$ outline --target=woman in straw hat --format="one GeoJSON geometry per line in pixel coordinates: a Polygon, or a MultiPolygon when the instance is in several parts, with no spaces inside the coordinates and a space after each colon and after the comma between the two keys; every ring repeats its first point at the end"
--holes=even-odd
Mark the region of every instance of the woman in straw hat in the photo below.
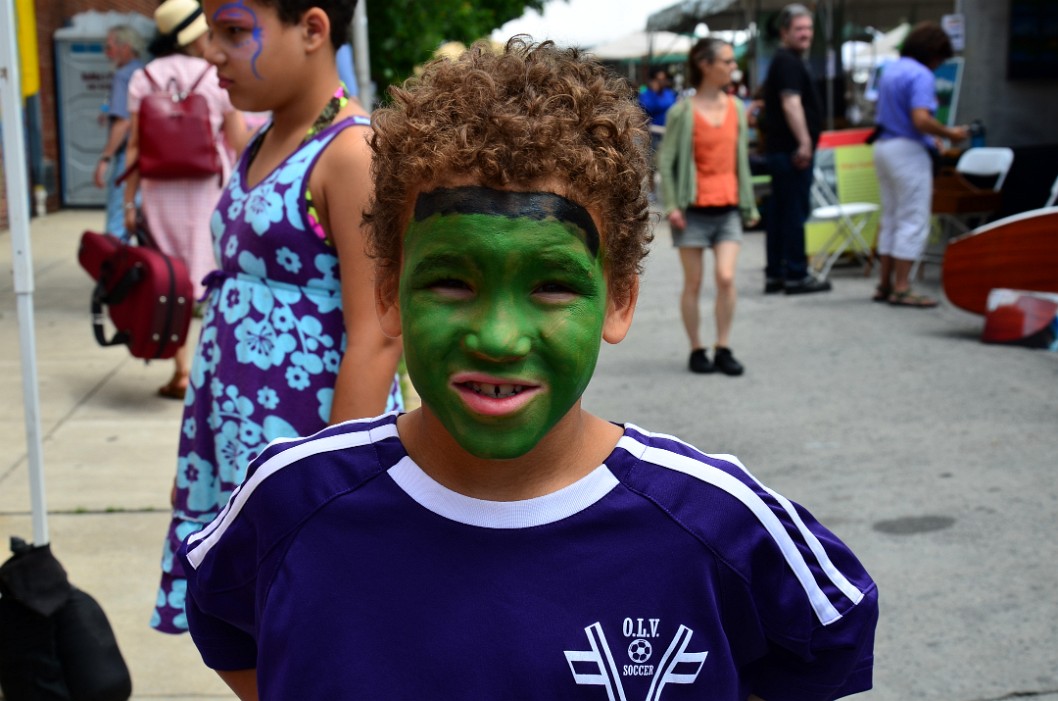
{"type": "MultiPolygon", "coordinates": [[[[134,169],[126,181],[124,197],[126,229],[133,232],[136,221],[135,195],[142,194],[142,211],[148,227],[159,248],[166,253],[184,260],[189,268],[197,299],[203,292],[202,280],[215,266],[209,222],[221,192],[221,180],[215,175],[200,178],[158,179],[142,177],[134,169]]],[[[222,131],[229,144],[240,150],[249,137],[242,116],[232,105],[227,92],[218,85],[215,69],[202,57],[206,46],[207,23],[197,0],[165,0],[154,13],[158,33],[149,48],[156,57],[146,67],[157,85],[187,90],[198,81],[193,91],[204,96],[208,104],[211,124],[216,134],[223,178],[227,179],[231,167],[230,158],[219,137],[222,131]]],[[[155,90],[142,69],[134,73],[129,83],[128,104],[131,122],[127,161],[134,164],[139,150],[139,110],[143,98],[155,90]]],[[[163,397],[183,400],[188,383],[190,360],[190,346],[186,345],[176,353],[174,374],[169,382],[157,391],[163,397]]]]}

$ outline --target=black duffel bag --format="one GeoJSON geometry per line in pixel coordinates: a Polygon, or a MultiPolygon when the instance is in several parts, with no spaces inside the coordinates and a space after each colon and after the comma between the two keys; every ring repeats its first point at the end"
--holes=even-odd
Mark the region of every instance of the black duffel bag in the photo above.
{"type": "Polygon", "coordinates": [[[111,627],[101,607],[91,596],[71,585],[64,570],[47,545],[34,547],[17,538],[11,538],[13,556],[0,567],[0,691],[6,701],[125,701],[131,697],[131,678],[111,627]]]}

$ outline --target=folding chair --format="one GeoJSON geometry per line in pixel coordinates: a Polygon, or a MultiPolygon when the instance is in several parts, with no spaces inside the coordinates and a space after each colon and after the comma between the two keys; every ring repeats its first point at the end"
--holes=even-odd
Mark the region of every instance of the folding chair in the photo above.
{"type": "Polygon", "coordinates": [[[832,267],[845,252],[849,251],[869,268],[871,264],[872,254],[871,246],[864,237],[863,233],[873,214],[880,210],[880,205],[868,202],[841,202],[837,194],[828,182],[821,168],[816,166],[813,173],[813,183],[811,187],[813,207],[808,220],[819,222],[833,222],[836,230],[827,241],[812,258],[811,265],[819,279],[826,279],[832,267]]]}
{"type": "MultiPolygon", "coordinates": [[[[1014,159],[1014,151],[1006,147],[977,147],[968,149],[962,153],[954,169],[959,175],[980,178],[995,178],[994,183],[990,189],[981,188],[992,193],[1000,193],[1014,159]]],[[[979,226],[995,209],[990,207],[974,211],[962,211],[955,214],[945,214],[940,216],[950,228],[948,238],[968,232],[972,227],[971,222],[979,226]]]]}
{"type": "Polygon", "coordinates": [[[934,181],[933,213],[936,217],[935,227],[931,230],[929,244],[913,265],[911,272],[912,277],[918,272],[922,263],[941,263],[948,240],[967,233],[975,226],[980,226],[1001,205],[1000,192],[1014,160],[1014,150],[1004,147],[977,147],[968,149],[962,153],[955,167],[956,177],[942,176],[934,181]],[[974,178],[994,178],[991,189],[969,181],[966,176],[974,178]]]}

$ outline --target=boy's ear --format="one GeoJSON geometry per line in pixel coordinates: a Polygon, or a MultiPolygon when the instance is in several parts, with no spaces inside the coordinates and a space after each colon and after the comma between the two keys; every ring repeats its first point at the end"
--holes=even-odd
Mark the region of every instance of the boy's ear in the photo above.
{"type": "Polygon", "coordinates": [[[330,43],[330,19],[324,10],[318,7],[312,7],[303,14],[301,22],[303,37],[306,43],[306,50],[314,51],[330,43]]]}
{"type": "Polygon", "coordinates": [[[375,287],[375,302],[376,312],[383,334],[390,338],[397,338],[401,336],[401,321],[398,290],[395,278],[392,274],[381,274],[376,276],[375,287]]]}
{"type": "Polygon", "coordinates": [[[639,278],[636,274],[628,288],[620,298],[612,294],[608,296],[606,315],[603,328],[603,338],[607,343],[616,344],[623,340],[631,327],[639,292],[639,278]]]}

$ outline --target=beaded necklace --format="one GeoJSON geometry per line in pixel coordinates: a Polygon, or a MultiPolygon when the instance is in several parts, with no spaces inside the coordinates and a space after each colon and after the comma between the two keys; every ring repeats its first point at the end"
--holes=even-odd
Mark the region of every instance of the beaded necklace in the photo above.
{"type": "MultiPolygon", "coordinates": [[[[340,110],[348,104],[349,95],[343,82],[324,107],[307,132],[301,143],[306,142],[332,124],[340,110]]],[[[252,163],[258,154],[264,139],[264,134],[259,138],[254,140],[247,155],[247,166],[252,163]]]]}
{"type": "MultiPolygon", "coordinates": [[[[331,125],[342,108],[349,103],[349,95],[344,83],[340,83],[338,88],[308,130],[302,141],[303,144],[331,125]]],[[[311,230],[328,245],[334,246],[330,236],[319,222],[319,215],[314,205],[311,192],[306,187],[305,194],[307,209],[307,214],[311,230]]],[[[247,155],[247,168],[255,159],[264,140],[264,134],[259,138],[254,140],[247,155]]]]}

